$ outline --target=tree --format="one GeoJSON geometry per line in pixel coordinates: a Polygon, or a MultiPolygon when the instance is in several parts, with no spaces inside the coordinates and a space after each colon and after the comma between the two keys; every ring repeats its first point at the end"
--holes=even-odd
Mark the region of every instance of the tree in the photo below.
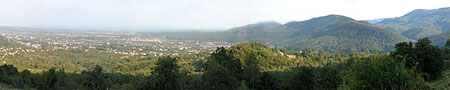
{"type": "Polygon", "coordinates": [[[427,80],[431,79],[432,80],[436,79],[444,69],[444,61],[441,56],[441,52],[439,48],[436,46],[431,45],[431,41],[426,38],[422,39],[421,39],[417,42],[415,47],[417,60],[419,61],[418,69],[427,74],[425,76],[427,80]]]}
{"type": "Polygon", "coordinates": [[[249,54],[245,60],[245,64],[244,71],[242,74],[242,77],[245,82],[249,82],[245,85],[247,85],[247,88],[254,89],[256,89],[259,85],[257,84],[261,82],[261,78],[260,78],[262,74],[259,67],[258,66],[258,59],[262,59],[261,57],[257,57],[256,54],[252,53],[250,55],[249,54]]]}
{"type": "Polygon", "coordinates": [[[444,46],[450,48],[450,39],[449,37],[446,43],[446,46],[444,46]]]}
{"type": "MultiPolygon", "coordinates": [[[[417,43],[414,46],[411,42],[407,43],[405,42],[396,44],[396,51],[392,53],[394,57],[400,56],[404,56],[402,58],[406,59],[405,63],[407,67],[411,68],[416,67],[419,71],[424,73],[425,75],[424,77],[428,80],[433,80],[437,78],[444,69],[444,61],[442,58],[440,49],[436,46],[431,45],[431,41],[426,38],[422,38],[424,39],[419,39],[417,43]]],[[[399,61],[403,59],[397,58],[399,61]]]]}
{"type": "Polygon", "coordinates": [[[324,90],[328,90],[337,89],[340,84],[341,84],[342,80],[341,76],[339,73],[339,72],[344,70],[343,68],[343,64],[329,64],[327,65],[322,67],[318,67],[317,66],[316,71],[314,74],[315,77],[314,78],[316,83],[315,85],[315,89],[324,90]]]}
{"type": "Polygon", "coordinates": [[[206,65],[204,76],[204,81],[207,89],[216,90],[227,90],[236,89],[239,85],[241,74],[243,72],[242,65],[241,61],[235,59],[232,52],[222,47],[221,48],[217,48],[217,50],[216,51],[212,53],[207,62],[206,65]]]}
{"type": "Polygon", "coordinates": [[[58,90],[68,90],[75,89],[79,88],[79,84],[75,82],[73,78],[75,78],[71,76],[67,73],[65,73],[64,69],[60,69],[60,70],[56,72],[56,76],[57,80],[55,83],[55,85],[53,89],[58,90]]]}
{"type": "Polygon", "coordinates": [[[176,63],[178,63],[178,60],[169,56],[164,56],[166,57],[161,57],[159,58],[157,63],[155,64],[157,65],[153,70],[152,74],[155,75],[154,89],[157,90],[176,90],[181,89],[180,86],[179,82],[180,74],[181,74],[179,70],[180,66],[176,63]]]}
{"type": "Polygon", "coordinates": [[[238,78],[240,78],[240,74],[243,72],[242,63],[240,60],[236,59],[234,55],[233,54],[234,52],[230,50],[225,49],[224,47],[219,47],[221,48],[217,48],[217,50],[211,54],[211,55],[209,59],[211,61],[216,62],[220,65],[224,67],[230,71],[232,75],[233,75],[238,78]]]}
{"type": "Polygon", "coordinates": [[[13,82],[14,82],[16,78],[15,76],[16,76],[20,73],[16,70],[18,69],[12,65],[4,65],[0,66],[0,82],[7,84],[13,84],[13,82]]]}
{"type": "Polygon", "coordinates": [[[237,78],[226,68],[221,65],[218,65],[217,63],[209,61],[207,65],[208,69],[204,74],[203,81],[204,79],[205,84],[205,88],[211,90],[232,90],[237,88],[239,84],[238,84],[239,82],[237,78]]]}
{"type": "MultiPolygon", "coordinates": [[[[400,55],[405,57],[402,58],[406,59],[406,62],[405,63],[407,67],[412,68],[414,65],[415,67],[416,62],[418,62],[416,58],[417,58],[416,55],[415,51],[416,51],[412,43],[413,42],[406,43],[408,42],[400,42],[402,43],[397,43],[395,47],[396,49],[394,53],[393,51],[393,56],[395,56],[400,55]]],[[[401,61],[400,57],[399,59],[398,57],[399,61],[401,61]]]]}
{"type": "Polygon", "coordinates": [[[363,60],[358,60],[353,63],[350,69],[343,72],[343,84],[340,85],[339,89],[348,90],[366,90],[370,89],[379,90],[410,90],[408,89],[414,90],[418,89],[419,90],[424,88],[425,83],[423,79],[420,74],[415,71],[414,69],[410,69],[405,66],[405,59],[399,61],[393,57],[381,55],[373,55],[366,58],[361,59],[363,60]]]}
{"type": "Polygon", "coordinates": [[[307,66],[303,66],[295,69],[290,73],[288,73],[293,75],[293,76],[291,79],[290,77],[288,81],[287,79],[287,83],[288,85],[283,88],[290,90],[292,89],[309,90],[314,90],[315,81],[314,80],[314,67],[307,66]]]}
{"type": "Polygon", "coordinates": [[[43,75],[39,76],[36,81],[36,88],[40,90],[49,90],[54,89],[54,87],[56,83],[58,80],[56,73],[56,72],[55,68],[53,68],[49,69],[47,72],[43,72],[43,75]]]}
{"type": "Polygon", "coordinates": [[[258,83],[256,87],[256,90],[265,90],[263,89],[270,90],[275,90],[279,89],[279,86],[278,79],[276,78],[271,74],[267,72],[264,72],[260,78],[261,81],[259,82],[258,83]]]}
{"type": "Polygon", "coordinates": [[[83,85],[88,88],[94,90],[106,90],[111,87],[109,86],[111,85],[109,81],[107,76],[103,73],[103,68],[101,66],[97,65],[96,65],[93,70],[89,71],[84,71],[81,73],[83,76],[84,80],[83,85]]]}
{"type": "Polygon", "coordinates": [[[31,88],[34,82],[33,83],[33,78],[34,78],[32,73],[28,70],[23,70],[20,74],[19,78],[18,76],[19,79],[17,81],[17,85],[14,87],[25,88],[31,88]]]}

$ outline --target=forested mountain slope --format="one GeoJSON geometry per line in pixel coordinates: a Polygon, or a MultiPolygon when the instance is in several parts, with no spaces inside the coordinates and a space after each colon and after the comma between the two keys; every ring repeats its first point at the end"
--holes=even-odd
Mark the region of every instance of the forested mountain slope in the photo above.
{"type": "Polygon", "coordinates": [[[284,25],[273,22],[267,22],[247,25],[230,29],[226,31],[212,32],[178,33],[169,33],[157,35],[152,33],[152,35],[169,39],[212,40],[220,40],[234,43],[243,42],[250,42],[255,41],[282,48],[286,48],[290,50],[300,50],[308,48],[312,48],[313,50],[340,51],[347,54],[354,52],[379,51],[389,51],[393,49],[393,45],[396,43],[410,40],[400,35],[380,28],[379,28],[366,21],[358,21],[348,17],[337,15],[330,15],[326,16],[320,17],[304,21],[300,21],[290,22],[284,25]]]}
{"type": "Polygon", "coordinates": [[[376,24],[377,25],[381,27],[394,32],[399,33],[402,35],[411,39],[417,39],[430,36],[439,34],[441,33],[450,31],[450,7],[445,8],[435,9],[430,10],[420,9],[415,10],[403,16],[394,18],[388,18],[376,24]]]}
{"type": "Polygon", "coordinates": [[[444,33],[436,35],[430,36],[429,38],[433,43],[434,45],[438,45],[440,47],[444,47],[445,46],[447,41],[450,37],[450,32],[445,32],[447,33],[444,33]]]}
{"type": "Polygon", "coordinates": [[[357,52],[372,51],[387,51],[392,50],[394,44],[400,42],[409,40],[408,39],[392,32],[378,28],[367,22],[363,21],[357,21],[353,19],[344,16],[334,15],[328,15],[330,16],[321,17],[301,22],[291,22],[286,24],[284,28],[285,32],[289,32],[290,35],[279,45],[291,49],[297,50],[307,48],[312,48],[316,50],[322,49],[330,51],[335,51],[333,50],[342,51],[345,53],[357,52]]]}

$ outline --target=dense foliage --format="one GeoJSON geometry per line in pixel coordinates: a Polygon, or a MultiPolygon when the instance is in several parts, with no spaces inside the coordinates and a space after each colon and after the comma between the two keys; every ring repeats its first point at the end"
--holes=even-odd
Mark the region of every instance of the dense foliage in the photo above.
{"type": "Polygon", "coordinates": [[[420,71],[426,74],[425,77],[428,79],[432,80],[437,78],[444,69],[445,71],[445,66],[444,59],[442,59],[441,53],[440,49],[436,46],[433,46],[428,38],[423,38],[425,39],[420,39],[414,46],[411,41],[410,43],[405,42],[396,44],[396,51],[393,52],[393,55],[398,55],[403,56],[406,60],[405,65],[409,68],[416,68],[420,71]]]}
{"type": "MultiPolygon", "coordinates": [[[[320,90],[337,89],[423,89],[434,88],[425,83],[423,76],[430,75],[420,64],[416,65],[408,66],[411,61],[421,61],[410,59],[408,54],[399,54],[406,52],[401,45],[410,45],[407,43],[400,43],[396,45],[398,50],[390,54],[375,54],[371,55],[359,54],[346,55],[341,53],[328,53],[324,51],[312,51],[312,49],[308,49],[303,52],[288,51],[284,49],[271,48],[266,45],[252,42],[254,43],[243,43],[227,48],[219,48],[207,58],[196,60],[184,60],[183,57],[175,57],[165,56],[150,60],[136,61],[135,64],[130,64],[126,67],[135,67],[134,70],[128,72],[150,72],[148,73],[142,73],[124,74],[115,70],[109,71],[102,68],[105,66],[94,66],[80,73],[74,72],[67,72],[65,68],[51,68],[40,73],[32,73],[28,70],[19,70],[15,67],[11,65],[7,65],[0,66],[0,82],[18,88],[46,90],[52,89],[63,90],[78,89],[101,90],[109,89],[114,90],[159,90],[163,89],[172,90],[194,90],[198,89],[219,90],[233,90],[237,89],[241,90],[282,89],[316,89],[320,90]],[[293,55],[298,57],[293,58],[286,55],[293,55]]],[[[409,52],[420,53],[422,54],[413,54],[417,57],[422,57],[426,61],[430,58],[437,59],[448,60],[449,48],[439,48],[430,45],[428,39],[420,39],[409,52]],[[434,50],[438,48],[442,56],[428,55],[420,52],[424,50],[434,50]]],[[[422,66],[429,66],[427,63],[422,66]]]]}
{"type": "Polygon", "coordinates": [[[418,74],[412,69],[405,67],[405,59],[400,59],[400,61],[397,59],[389,56],[377,55],[373,55],[354,62],[350,69],[346,70],[343,75],[344,83],[340,87],[340,89],[357,90],[367,90],[371,89],[376,90],[415,90],[424,88],[424,81],[420,74],[418,74]]]}

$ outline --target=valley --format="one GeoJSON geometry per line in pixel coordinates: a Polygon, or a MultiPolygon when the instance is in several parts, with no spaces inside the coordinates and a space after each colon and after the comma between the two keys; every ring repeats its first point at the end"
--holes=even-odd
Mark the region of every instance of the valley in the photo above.
{"type": "MultiPolygon", "coordinates": [[[[299,90],[424,90],[450,90],[450,18],[450,6],[436,9],[417,9],[398,17],[388,17],[371,20],[358,20],[345,15],[331,14],[298,21],[290,21],[283,23],[268,21],[219,30],[207,30],[203,31],[189,30],[176,30],[184,25],[183,20],[192,20],[188,18],[180,19],[172,17],[167,22],[163,20],[153,24],[164,26],[168,22],[176,24],[173,29],[145,28],[139,26],[152,24],[142,24],[146,19],[142,19],[141,24],[133,22],[138,15],[130,15],[114,14],[125,20],[119,20],[108,17],[100,17],[88,14],[83,17],[94,17],[106,20],[99,25],[101,30],[68,29],[48,28],[44,26],[0,26],[0,89],[11,90],[145,90],[299,90]],[[133,26],[135,29],[115,28],[116,25],[133,26]],[[108,22],[121,22],[118,24],[112,24],[108,22]]],[[[86,28],[93,23],[87,23],[80,26],[71,25],[82,21],[72,20],[61,21],[61,23],[69,23],[67,27],[86,28]]],[[[210,23],[220,21],[210,21],[206,26],[210,23]]]]}

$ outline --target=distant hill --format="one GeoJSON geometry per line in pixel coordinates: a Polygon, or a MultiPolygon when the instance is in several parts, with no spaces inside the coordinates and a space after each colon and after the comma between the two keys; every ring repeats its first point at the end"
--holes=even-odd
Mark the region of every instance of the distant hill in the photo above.
{"type": "Polygon", "coordinates": [[[386,18],[380,18],[378,19],[369,20],[365,20],[365,21],[375,24],[373,23],[377,23],[382,21],[386,18]]]}
{"type": "Polygon", "coordinates": [[[380,22],[376,23],[376,25],[391,31],[394,32],[399,33],[402,35],[411,39],[418,39],[450,31],[450,7],[445,8],[435,9],[430,10],[420,9],[414,10],[403,16],[394,18],[389,18],[385,19],[380,22]]]}
{"type": "Polygon", "coordinates": [[[445,46],[448,39],[449,37],[450,39],[450,32],[445,32],[447,33],[443,33],[436,35],[430,36],[429,38],[432,42],[434,45],[438,45],[440,47],[444,47],[445,46]]]}
{"type": "Polygon", "coordinates": [[[160,36],[170,39],[182,39],[205,40],[221,40],[234,43],[241,42],[259,42],[278,47],[285,48],[292,50],[300,50],[308,48],[315,50],[338,51],[342,51],[347,54],[354,52],[377,51],[389,51],[393,49],[393,45],[396,43],[410,40],[400,35],[380,28],[379,28],[366,21],[357,21],[348,17],[337,15],[327,15],[329,16],[319,17],[304,21],[300,21],[290,22],[284,25],[273,22],[267,22],[247,25],[230,29],[226,31],[214,32],[196,32],[195,34],[189,33],[167,34],[160,36]]]}
{"type": "Polygon", "coordinates": [[[355,52],[376,51],[389,51],[393,49],[393,45],[398,42],[407,41],[408,39],[402,36],[392,32],[376,27],[368,22],[364,21],[357,21],[351,18],[343,16],[337,15],[330,15],[322,17],[314,18],[310,20],[298,22],[292,22],[285,24],[283,28],[287,28],[282,32],[288,32],[284,41],[276,46],[281,46],[293,50],[298,50],[306,48],[311,48],[316,50],[320,49],[330,51],[341,51],[347,54],[355,52]]]}
{"type": "Polygon", "coordinates": [[[226,41],[231,42],[247,42],[251,41],[260,42],[269,42],[273,40],[279,40],[276,36],[276,29],[281,26],[283,25],[275,22],[263,22],[265,23],[260,23],[252,24],[244,26],[233,28],[226,31],[222,33],[228,37],[226,40],[226,41]]]}

